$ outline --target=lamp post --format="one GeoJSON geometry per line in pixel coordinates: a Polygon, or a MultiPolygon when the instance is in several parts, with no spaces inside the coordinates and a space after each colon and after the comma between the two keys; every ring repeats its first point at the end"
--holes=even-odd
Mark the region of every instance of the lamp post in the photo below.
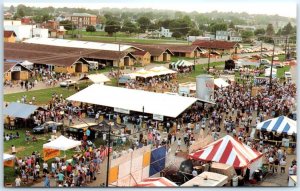
{"type": "Polygon", "coordinates": [[[273,48],[272,59],[271,64],[270,75],[269,90],[268,94],[270,95],[272,87],[272,76],[273,64],[274,58],[275,46],[275,42],[273,39],[273,48]]]}
{"type": "Polygon", "coordinates": [[[106,187],[108,187],[109,183],[109,172],[110,158],[110,140],[111,142],[110,136],[111,132],[111,128],[114,123],[112,122],[110,122],[108,136],[108,151],[107,166],[107,172],[106,183],[106,187]]]}
{"type": "Polygon", "coordinates": [[[208,61],[208,67],[207,71],[209,74],[210,61],[211,47],[211,40],[210,38],[209,48],[208,61]]]}

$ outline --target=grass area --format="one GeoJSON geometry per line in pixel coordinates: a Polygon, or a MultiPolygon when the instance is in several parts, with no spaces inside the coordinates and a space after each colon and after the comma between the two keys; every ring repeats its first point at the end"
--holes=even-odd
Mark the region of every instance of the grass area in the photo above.
{"type": "Polygon", "coordinates": [[[171,58],[171,62],[175,62],[179,60],[190,60],[191,62],[195,59],[193,58],[183,57],[179,57],[175,56],[177,57],[173,56],[171,58]]]}
{"type": "MultiPolygon", "coordinates": [[[[192,72],[187,74],[179,74],[178,77],[178,82],[181,83],[192,81],[195,81],[196,77],[197,76],[201,74],[206,74],[207,72],[207,65],[196,65],[195,69],[196,70],[192,72]]],[[[210,63],[210,67],[215,67],[217,69],[223,69],[224,62],[213,62],[215,63],[210,63]]]]}
{"type": "Polygon", "coordinates": [[[169,44],[167,43],[176,44],[186,44],[186,41],[176,40],[157,39],[143,39],[124,37],[117,37],[115,40],[115,37],[97,36],[91,36],[93,37],[87,36],[84,36],[78,40],[88,41],[103,42],[116,42],[133,43],[150,44],[154,44],[152,43],[159,44],[169,44]]]}
{"type": "Polygon", "coordinates": [[[117,69],[117,67],[105,67],[105,69],[97,70],[91,70],[90,69],[89,74],[97,74],[109,72],[112,68],[117,69]]]}
{"type": "MultiPolygon", "coordinates": [[[[107,32],[101,31],[91,32],[81,31],[81,29],[78,33],[78,30],[74,30],[73,33],[74,35],[79,33],[80,34],[84,36],[100,36],[107,37],[109,36],[107,32]]],[[[116,36],[119,37],[128,37],[136,35],[134,34],[130,34],[132,35],[122,32],[117,32],[116,36]]],[[[70,30],[68,31],[67,32],[68,35],[72,35],[72,30],[70,30]]],[[[112,37],[114,37],[115,34],[114,33],[112,37]]]]}
{"type": "MultiPolygon", "coordinates": [[[[286,61],[285,60],[285,55],[277,55],[279,56],[275,56],[273,57],[278,57],[280,62],[286,61]]],[[[265,59],[267,59],[271,61],[272,61],[272,57],[268,57],[265,59]]]]}
{"type": "Polygon", "coordinates": [[[290,66],[285,66],[282,68],[277,68],[277,77],[280,78],[284,78],[284,73],[290,70],[290,66]]]}
{"type": "MultiPolygon", "coordinates": [[[[75,87],[70,87],[70,89],[59,87],[53,87],[55,88],[50,88],[44,89],[18,93],[8,94],[4,95],[4,101],[7,102],[13,102],[19,100],[21,100],[22,96],[26,95],[27,97],[27,99],[31,99],[34,95],[36,98],[36,105],[41,105],[49,103],[52,97],[52,94],[56,93],[58,94],[62,94],[64,98],[65,97],[68,97],[74,94],[77,91],[73,88],[75,87]]],[[[80,90],[88,86],[91,83],[81,83],[79,84],[80,90]]]]}

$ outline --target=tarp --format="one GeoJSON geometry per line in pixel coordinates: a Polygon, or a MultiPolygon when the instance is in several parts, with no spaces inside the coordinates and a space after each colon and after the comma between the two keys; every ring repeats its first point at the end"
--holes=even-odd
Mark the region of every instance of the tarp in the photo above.
{"type": "Polygon", "coordinates": [[[177,187],[178,185],[164,177],[159,177],[157,178],[148,178],[143,180],[143,181],[136,184],[135,187],[177,187]]]}
{"type": "Polygon", "coordinates": [[[230,85],[225,81],[225,80],[221,78],[216,78],[218,79],[214,79],[214,83],[217,87],[221,88],[222,87],[226,87],[230,85]]]}
{"type": "Polygon", "coordinates": [[[81,141],[72,140],[65,137],[61,135],[61,136],[56,139],[55,140],[50,142],[43,145],[43,148],[55,149],[60,150],[64,150],[62,151],[68,150],[81,145],[81,141]]]}
{"type": "Polygon", "coordinates": [[[281,133],[285,134],[292,135],[297,133],[297,126],[296,121],[284,116],[280,116],[280,117],[270,119],[262,122],[258,124],[257,125],[256,129],[270,132],[274,132],[281,133]]]}
{"type": "Polygon", "coordinates": [[[16,157],[14,155],[10,155],[10,154],[3,153],[3,161],[7,161],[12,160],[16,157]]]}
{"type": "Polygon", "coordinates": [[[162,147],[160,147],[154,150],[152,150],[151,154],[150,167],[150,171],[149,176],[151,176],[161,171],[165,168],[166,158],[166,147],[164,146],[162,147]]]}
{"type": "Polygon", "coordinates": [[[4,107],[3,114],[6,115],[7,115],[11,117],[23,118],[26,119],[38,109],[39,107],[35,105],[23,104],[24,103],[11,102],[5,109],[4,107]]]}
{"type": "Polygon", "coordinates": [[[194,64],[188,61],[184,60],[179,60],[176,62],[172,62],[171,64],[174,69],[177,69],[179,67],[184,67],[193,66],[194,64]]]}
{"type": "Polygon", "coordinates": [[[99,105],[121,109],[126,110],[139,112],[143,112],[143,107],[145,113],[166,116],[175,118],[197,101],[196,98],[170,95],[161,93],[157,93],[139,90],[130,89],[94,84],[67,98],[67,100],[71,101],[75,101],[99,105]]]}
{"type": "Polygon", "coordinates": [[[208,172],[206,171],[204,172],[190,180],[181,185],[181,187],[191,187],[195,186],[204,187],[218,187],[225,185],[228,181],[228,176],[212,172],[208,172]]]}
{"type": "Polygon", "coordinates": [[[262,153],[259,152],[253,149],[252,149],[248,146],[228,135],[227,135],[222,138],[204,147],[204,148],[197,151],[189,155],[192,158],[196,160],[208,161],[212,161],[226,164],[231,165],[235,168],[243,168],[249,166],[252,162],[256,160],[262,156],[262,153]]]}
{"type": "Polygon", "coordinates": [[[92,81],[94,83],[98,84],[102,84],[111,80],[106,76],[102,74],[90,74],[92,75],[84,76],[78,80],[83,80],[88,79],[92,81]]]}

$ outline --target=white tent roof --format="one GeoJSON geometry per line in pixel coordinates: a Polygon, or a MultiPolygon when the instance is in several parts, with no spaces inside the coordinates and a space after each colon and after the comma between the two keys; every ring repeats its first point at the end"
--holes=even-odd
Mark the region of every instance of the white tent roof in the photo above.
{"type": "Polygon", "coordinates": [[[170,64],[176,67],[174,68],[178,68],[178,66],[193,66],[194,64],[188,61],[184,60],[178,60],[177,62],[173,62],[170,64]]]}
{"type": "MultiPolygon", "coordinates": [[[[85,41],[71,40],[62,39],[52,38],[42,38],[36,37],[24,41],[22,42],[28,43],[45,45],[58,46],[63,47],[82,48],[89,49],[102,50],[115,51],[119,51],[119,45],[117,44],[104,43],[94,42],[85,41]]],[[[140,50],[142,50],[138,48],[133,46],[127,45],[120,45],[120,51],[124,51],[130,49],[130,48],[134,48],[140,50]]]]}
{"type": "Polygon", "coordinates": [[[14,155],[10,155],[10,154],[3,153],[3,161],[7,161],[12,160],[16,157],[14,155]]]}
{"type": "Polygon", "coordinates": [[[220,174],[212,172],[204,171],[206,172],[204,172],[190,180],[181,185],[181,187],[191,187],[195,186],[204,187],[220,187],[226,184],[228,180],[228,176],[227,176],[220,174]],[[207,178],[207,180],[204,179],[207,178]]]}
{"type": "Polygon", "coordinates": [[[110,79],[106,76],[103,74],[92,74],[85,77],[82,77],[82,79],[87,77],[87,78],[93,82],[94,83],[102,83],[110,81],[110,79]]]}
{"type": "Polygon", "coordinates": [[[176,72],[165,67],[161,66],[159,67],[154,67],[149,70],[141,69],[133,73],[129,74],[130,75],[136,77],[142,77],[144,78],[158,76],[163,75],[176,73],[176,72]]]}
{"type": "Polygon", "coordinates": [[[55,140],[50,142],[43,145],[43,148],[48,148],[52,149],[63,150],[63,151],[68,150],[81,145],[81,141],[72,140],[65,137],[61,135],[61,136],[56,139],[55,140]]]}
{"type": "Polygon", "coordinates": [[[29,66],[33,65],[33,63],[26,60],[20,63],[20,64],[24,66],[29,66]]]}
{"type": "Polygon", "coordinates": [[[143,106],[145,113],[160,115],[176,118],[179,115],[194,103],[198,100],[196,98],[177,96],[159,93],[150,92],[146,91],[129,89],[102,85],[94,84],[67,98],[66,100],[83,102],[93,104],[100,105],[122,109],[132,111],[143,112],[143,106]]]}
{"type": "Polygon", "coordinates": [[[219,87],[225,87],[229,86],[229,85],[225,80],[221,78],[216,78],[218,79],[214,79],[214,83],[217,87],[221,88],[219,87]]]}
{"type": "Polygon", "coordinates": [[[7,115],[11,117],[15,117],[27,119],[30,115],[34,113],[39,107],[35,105],[24,104],[22,103],[13,102],[8,105],[8,106],[4,108],[3,113],[5,115],[7,115]]]}
{"type": "Polygon", "coordinates": [[[279,117],[271,119],[269,119],[258,124],[257,125],[257,129],[260,130],[268,131],[269,132],[273,132],[282,133],[290,135],[297,134],[297,122],[287,117],[283,116],[279,116],[279,117]]]}

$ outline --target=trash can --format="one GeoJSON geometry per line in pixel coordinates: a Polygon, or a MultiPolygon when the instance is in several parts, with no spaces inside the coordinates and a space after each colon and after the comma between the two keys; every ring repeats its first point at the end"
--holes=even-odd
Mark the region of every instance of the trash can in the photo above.
{"type": "Polygon", "coordinates": [[[238,176],[234,176],[232,179],[232,185],[233,187],[237,187],[238,185],[238,176]]]}

